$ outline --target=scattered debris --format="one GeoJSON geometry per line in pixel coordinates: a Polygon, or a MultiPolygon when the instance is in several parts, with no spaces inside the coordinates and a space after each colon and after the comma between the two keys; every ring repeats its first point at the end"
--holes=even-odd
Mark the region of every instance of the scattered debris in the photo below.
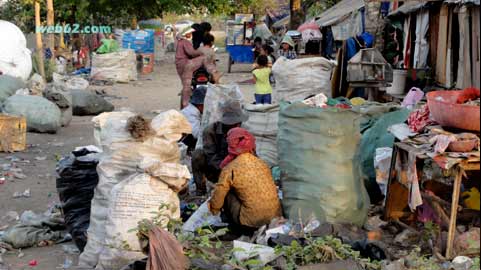
{"type": "Polygon", "coordinates": [[[16,192],[13,194],[13,198],[30,198],[31,196],[31,194],[30,189],[26,189],[25,191],[21,192],[16,192]]]}

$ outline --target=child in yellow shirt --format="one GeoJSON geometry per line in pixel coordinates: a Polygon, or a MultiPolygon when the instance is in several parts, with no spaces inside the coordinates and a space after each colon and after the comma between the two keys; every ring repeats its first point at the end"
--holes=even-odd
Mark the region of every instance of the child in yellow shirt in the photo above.
{"type": "Polygon", "coordinates": [[[271,104],[272,100],[272,87],[269,79],[271,72],[271,68],[268,67],[268,59],[266,55],[261,55],[257,57],[257,68],[252,71],[254,77],[255,85],[255,96],[256,104],[271,104]]]}

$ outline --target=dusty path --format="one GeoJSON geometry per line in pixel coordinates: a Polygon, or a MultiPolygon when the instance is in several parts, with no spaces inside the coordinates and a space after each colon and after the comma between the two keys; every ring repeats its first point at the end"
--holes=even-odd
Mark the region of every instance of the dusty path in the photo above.
{"type": "MultiPolygon", "coordinates": [[[[39,213],[46,211],[49,206],[58,202],[55,183],[55,168],[58,157],[68,154],[76,147],[94,143],[91,117],[75,117],[68,127],[62,129],[56,134],[28,134],[28,144],[31,145],[26,152],[13,154],[13,156],[22,160],[29,160],[17,165],[27,177],[21,180],[10,181],[0,185],[0,228],[3,224],[1,219],[9,211],[16,211],[20,215],[23,211],[30,210],[39,213]],[[30,188],[31,198],[13,199],[13,192],[21,192],[30,188]]],[[[153,74],[140,77],[139,81],[126,84],[117,84],[113,86],[102,87],[109,95],[116,96],[112,101],[117,109],[128,108],[135,112],[147,114],[154,110],[178,109],[179,100],[178,93],[181,87],[173,62],[172,56],[167,60],[157,67],[153,74]]],[[[9,266],[11,270],[33,269],[42,270],[48,270],[61,269],[67,255],[60,244],[51,247],[33,248],[22,250],[23,256],[18,258],[19,252],[2,255],[3,259],[9,266]],[[27,264],[32,260],[37,260],[38,266],[32,267],[27,264]]],[[[245,81],[251,78],[248,65],[235,65],[233,69],[235,73],[225,74],[222,83],[245,81]]],[[[251,102],[253,98],[253,85],[240,85],[245,96],[246,102],[251,102]]],[[[219,54],[219,65],[221,71],[226,71],[226,54],[219,54]]],[[[2,164],[10,163],[11,154],[0,153],[0,170],[2,164]]],[[[75,264],[78,255],[70,255],[75,264]]]]}

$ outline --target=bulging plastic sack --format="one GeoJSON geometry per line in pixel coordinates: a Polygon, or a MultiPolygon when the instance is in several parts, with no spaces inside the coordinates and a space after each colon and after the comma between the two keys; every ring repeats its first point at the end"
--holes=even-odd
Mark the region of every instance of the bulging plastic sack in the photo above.
{"type": "MultiPolygon", "coordinates": [[[[201,128],[204,129],[211,124],[215,123],[221,119],[222,115],[221,109],[222,105],[230,101],[239,101],[242,105],[243,96],[238,85],[234,84],[228,85],[217,85],[209,84],[205,99],[204,110],[201,123],[201,128]]],[[[203,144],[202,136],[199,136],[197,143],[196,148],[202,148],[203,144]]]]}
{"type": "Polygon", "coordinates": [[[27,127],[29,131],[44,133],[55,133],[61,126],[61,112],[57,105],[42,97],[36,96],[15,95],[8,98],[3,105],[3,112],[14,115],[27,117],[27,127]]]}
{"type": "Polygon", "coordinates": [[[4,74],[20,78],[25,81],[28,79],[32,70],[32,66],[31,51],[26,46],[26,37],[18,27],[8,21],[0,20],[0,71],[4,74]]]}
{"type": "Polygon", "coordinates": [[[0,75],[0,105],[9,97],[15,94],[17,90],[26,88],[26,84],[19,78],[8,75],[0,75]]]}
{"type": "Polygon", "coordinates": [[[272,71],[276,81],[276,84],[273,90],[274,99],[278,102],[283,101],[296,101],[303,100],[308,97],[323,93],[330,98],[331,94],[331,78],[332,70],[336,64],[334,61],[321,57],[314,57],[291,60],[281,57],[275,63],[272,68],[272,71]]]}
{"type": "Polygon", "coordinates": [[[277,142],[278,124],[279,106],[278,104],[270,105],[258,105],[246,104],[244,109],[249,116],[249,119],[241,125],[252,134],[256,139],[256,154],[271,167],[277,166],[278,162],[277,151],[277,142]]]}
{"type": "Polygon", "coordinates": [[[358,172],[354,158],[360,139],[359,115],[351,110],[313,108],[300,102],[291,104],[281,103],[279,122],[278,145],[279,163],[281,171],[281,180],[283,188],[283,205],[285,212],[290,219],[297,219],[299,215],[307,217],[312,214],[320,221],[326,221],[330,223],[352,223],[362,226],[367,218],[368,210],[370,203],[368,194],[358,172]]]}

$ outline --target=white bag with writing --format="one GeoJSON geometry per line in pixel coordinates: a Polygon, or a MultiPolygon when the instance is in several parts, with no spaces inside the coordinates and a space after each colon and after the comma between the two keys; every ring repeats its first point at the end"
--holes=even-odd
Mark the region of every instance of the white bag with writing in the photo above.
{"type": "Polygon", "coordinates": [[[161,205],[169,205],[169,212],[164,214],[173,218],[180,218],[180,205],[177,193],[170,189],[168,185],[158,179],[146,174],[137,174],[118,184],[113,188],[107,217],[105,246],[100,255],[99,262],[96,269],[103,269],[107,270],[118,269],[126,265],[133,260],[141,259],[146,256],[141,252],[141,247],[135,229],[140,221],[144,219],[151,219],[155,217],[161,205]]]}

